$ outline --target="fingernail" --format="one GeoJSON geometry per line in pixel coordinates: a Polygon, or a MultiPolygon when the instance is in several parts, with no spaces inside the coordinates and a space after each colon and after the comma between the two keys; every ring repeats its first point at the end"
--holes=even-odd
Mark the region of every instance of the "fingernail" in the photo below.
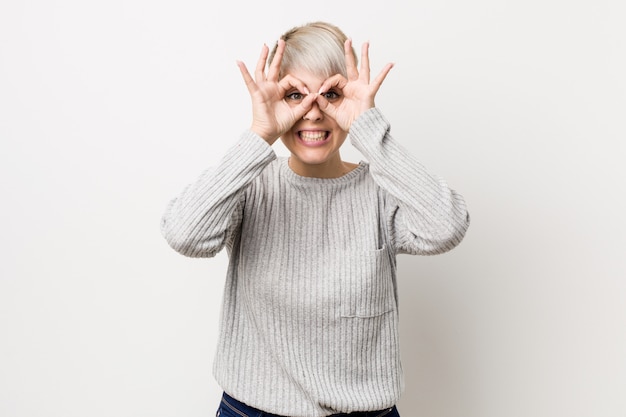
{"type": "Polygon", "coordinates": [[[304,87],[304,90],[305,94],[309,95],[310,93],[310,92],[307,87],[304,87]]]}

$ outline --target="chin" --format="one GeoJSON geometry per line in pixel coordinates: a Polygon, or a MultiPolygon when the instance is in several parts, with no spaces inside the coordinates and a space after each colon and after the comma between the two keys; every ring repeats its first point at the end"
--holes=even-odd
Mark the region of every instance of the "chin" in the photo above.
{"type": "Polygon", "coordinates": [[[332,160],[332,155],[328,155],[327,153],[320,154],[316,154],[311,152],[296,152],[291,152],[291,156],[298,160],[300,162],[307,165],[322,165],[332,160]]]}

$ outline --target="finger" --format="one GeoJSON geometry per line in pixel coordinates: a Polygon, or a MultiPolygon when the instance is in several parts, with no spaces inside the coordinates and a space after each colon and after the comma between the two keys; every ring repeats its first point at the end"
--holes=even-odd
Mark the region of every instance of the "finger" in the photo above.
{"type": "Polygon", "coordinates": [[[317,103],[321,111],[336,120],[337,110],[336,106],[329,102],[325,97],[321,95],[317,95],[316,97],[317,103]]]}
{"type": "Polygon", "coordinates": [[[263,81],[265,78],[264,72],[267,59],[269,50],[269,48],[264,44],[259,58],[257,62],[257,63],[255,71],[255,79],[258,81],[263,81]]]}
{"type": "Polygon", "coordinates": [[[374,90],[374,92],[377,92],[380,87],[388,74],[393,67],[395,63],[388,63],[381,71],[374,80],[371,84],[371,86],[374,90]]]}
{"type": "Polygon", "coordinates": [[[358,79],[358,71],[356,67],[355,57],[354,56],[352,47],[352,43],[351,39],[347,39],[344,44],[344,51],[346,68],[347,78],[350,80],[354,80],[358,79]]]}
{"type": "Polygon", "coordinates": [[[248,90],[250,94],[251,94],[257,90],[257,86],[254,80],[251,76],[246,66],[243,62],[239,61],[236,62],[238,66],[245,83],[248,90]]]}
{"type": "Polygon", "coordinates": [[[292,88],[296,88],[300,93],[307,95],[310,93],[308,89],[304,83],[299,79],[288,74],[284,77],[278,83],[279,87],[284,91],[288,90],[292,88]]]}
{"type": "Polygon", "coordinates": [[[294,108],[293,113],[296,120],[302,118],[311,108],[313,104],[316,100],[318,96],[314,94],[309,94],[294,108]]]}
{"type": "Polygon", "coordinates": [[[334,87],[341,90],[348,84],[348,80],[340,74],[337,74],[324,81],[317,94],[322,94],[328,91],[334,87]]]}
{"type": "Polygon", "coordinates": [[[277,43],[276,51],[273,58],[268,70],[268,74],[267,79],[271,81],[277,81],[279,76],[281,64],[285,46],[285,42],[283,39],[279,39],[277,43]]]}
{"type": "Polygon", "coordinates": [[[369,42],[365,42],[362,46],[361,51],[361,58],[360,73],[359,78],[369,83],[370,74],[369,51],[369,42]]]}

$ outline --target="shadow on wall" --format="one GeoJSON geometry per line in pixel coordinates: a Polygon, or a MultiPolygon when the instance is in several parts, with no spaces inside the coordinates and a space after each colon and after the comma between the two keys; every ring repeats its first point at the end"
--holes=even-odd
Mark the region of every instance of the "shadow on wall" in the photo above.
{"type": "Polygon", "coordinates": [[[460,270],[464,253],[458,248],[449,253],[432,257],[410,256],[403,255],[398,257],[398,280],[400,299],[400,332],[402,361],[406,384],[405,391],[399,405],[401,415],[465,415],[466,407],[471,399],[473,373],[471,353],[472,337],[472,297],[467,297],[470,279],[460,270]]]}

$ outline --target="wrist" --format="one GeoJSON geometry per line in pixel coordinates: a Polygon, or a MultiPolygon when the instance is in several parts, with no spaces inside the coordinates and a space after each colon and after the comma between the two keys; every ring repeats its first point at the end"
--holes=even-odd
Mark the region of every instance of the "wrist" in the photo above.
{"type": "Polygon", "coordinates": [[[272,144],[277,140],[279,136],[276,135],[271,133],[266,132],[265,130],[258,127],[253,124],[250,128],[251,131],[264,140],[270,145],[274,145],[272,144]]]}

